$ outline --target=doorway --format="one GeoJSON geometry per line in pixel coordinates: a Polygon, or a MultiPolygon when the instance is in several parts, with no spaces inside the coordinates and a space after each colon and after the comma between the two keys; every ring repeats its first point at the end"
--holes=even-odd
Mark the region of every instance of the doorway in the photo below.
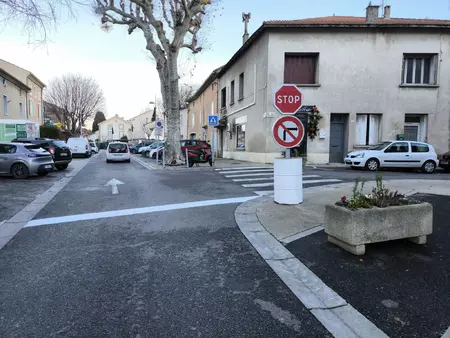
{"type": "Polygon", "coordinates": [[[348,114],[333,114],[332,112],[330,122],[330,146],[329,163],[343,163],[345,155],[345,135],[348,114]]]}

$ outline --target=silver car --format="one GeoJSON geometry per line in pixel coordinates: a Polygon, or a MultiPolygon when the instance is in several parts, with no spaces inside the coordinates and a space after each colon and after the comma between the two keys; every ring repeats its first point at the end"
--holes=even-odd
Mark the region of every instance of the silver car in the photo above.
{"type": "Polygon", "coordinates": [[[44,176],[55,169],[52,155],[38,145],[18,143],[0,142],[0,174],[5,175],[11,175],[17,178],[27,178],[31,175],[35,175],[44,176]]]}

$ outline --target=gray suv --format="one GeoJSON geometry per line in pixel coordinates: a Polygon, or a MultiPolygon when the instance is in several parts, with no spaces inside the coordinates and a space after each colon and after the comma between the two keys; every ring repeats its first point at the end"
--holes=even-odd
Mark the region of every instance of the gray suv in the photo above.
{"type": "Polygon", "coordinates": [[[36,174],[40,176],[45,176],[50,172],[55,170],[54,162],[51,154],[43,149],[39,145],[18,143],[10,143],[0,142],[0,174],[5,175],[11,175],[17,178],[27,178],[31,175],[36,174]]]}

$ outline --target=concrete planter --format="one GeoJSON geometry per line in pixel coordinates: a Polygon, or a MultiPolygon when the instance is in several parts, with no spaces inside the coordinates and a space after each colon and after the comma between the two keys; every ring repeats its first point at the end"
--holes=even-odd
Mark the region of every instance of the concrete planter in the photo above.
{"type": "Polygon", "coordinates": [[[433,210],[432,205],[428,203],[416,204],[383,208],[361,209],[353,211],[336,205],[326,205],[325,210],[324,225],[329,241],[356,255],[363,255],[365,252],[365,244],[408,238],[413,242],[419,244],[426,244],[426,236],[432,234],[433,210]]]}

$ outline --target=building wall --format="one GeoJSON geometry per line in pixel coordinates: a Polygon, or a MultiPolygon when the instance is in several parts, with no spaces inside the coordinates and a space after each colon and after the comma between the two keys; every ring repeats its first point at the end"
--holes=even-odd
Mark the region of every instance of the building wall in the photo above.
{"type": "Polygon", "coordinates": [[[43,88],[41,87],[35,82],[29,78],[27,80],[27,86],[31,88],[31,90],[28,94],[28,120],[41,124],[43,124],[44,115],[43,110],[44,112],[43,105],[43,88]]]}
{"type": "Polygon", "coordinates": [[[188,128],[188,109],[181,109],[180,112],[180,138],[182,139],[187,138],[189,137],[188,128]]]}
{"type": "Polygon", "coordinates": [[[217,105],[218,99],[218,92],[217,79],[211,83],[197,99],[189,103],[187,115],[187,131],[184,136],[186,138],[191,138],[191,134],[195,132],[195,138],[198,139],[207,140],[211,141],[213,128],[211,127],[206,128],[206,133],[201,132],[203,127],[208,125],[208,115],[218,115],[217,105]]]}
{"type": "Polygon", "coordinates": [[[151,133],[151,129],[149,128],[151,121],[153,113],[153,109],[149,109],[149,110],[136,116],[129,120],[130,124],[133,125],[133,131],[131,134],[131,139],[135,140],[139,140],[148,139],[148,138],[145,132],[146,130],[148,133],[150,137],[151,133]]]}
{"type": "Polygon", "coordinates": [[[403,134],[404,128],[405,114],[427,115],[428,124],[426,141],[435,146],[437,152],[444,152],[449,149],[450,77],[450,38],[448,34],[439,34],[436,30],[427,32],[386,31],[334,30],[332,34],[314,31],[271,33],[269,39],[268,73],[269,78],[266,99],[265,112],[274,113],[270,123],[265,123],[262,130],[258,127],[249,129],[250,138],[256,138],[263,133],[266,137],[266,152],[270,153],[280,149],[271,138],[271,125],[280,114],[275,111],[272,104],[274,90],[283,83],[284,71],[284,53],[288,52],[319,53],[318,78],[318,86],[300,86],[304,105],[316,105],[323,115],[319,127],[325,131],[326,138],[308,141],[308,161],[315,163],[328,163],[329,156],[330,113],[342,113],[349,114],[348,124],[347,147],[349,151],[359,146],[355,141],[357,131],[356,114],[363,113],[382,114],[379,141],[395,139],[397,134],[403,134]],[[403,53],[438,53],[438,87],[406,87],[400,86],[401,81],[403,53]]]}
{"type": "Polygon", "coordinates": [[[100,141],[119,140],[123,136],[127,136],[130,141],[132,135],[131,130],[131,124],[128,122],[122,119],[116,115],[113,117],[104,121],[99,124],[99,137],[100,141]],[[113,135],[112,130],[114,133],[113,135]]]}
{"type": "Polygon", "coordinates": [[[21,119],[26,120],[26,99],[27,95],[26,92],[7,80],[6,89],[1,83],[2,78],[0,75],[0,119],[21,119]],[[5,110],[4,97],[6,97],[7,111],[6,113],[5,110]],[[21,111],[21,105],[22,107],[22,114],[21,111]]]}
{"type": "MultiPolygon", "coordinates": [[[[219,80],[220,84],[219,89],[219,106],[221,110],[221,116],[226,115],[231,132],[226,129],[222,131],[223,137],[223,157],[258,162],[271,162],[277,154],[268,152],[267,144],[270,136],[267,132],[271,127],[271,120],[267,116],[267,101],[264,99],[269,95],[267,90],[268,72],[268,37],[266,34],[253,44],[250,49],[221,76],[219,80]],[[238,136],[236,131],[232,126],[238,124],[245,125],[245,137],[240,139],[240,146],[238,146],[238,136]],[[243,99],[239,100],[239,75],[244,72],[244,88],[243,99]],[[230,104],[231,83],[234,79],[235,87],[234,91],[235,95],[234,104],[230,104]],[[222,98],[222,89],[226,87],[226,108],[221,108],[222,98]]],[[[219,147],[221,143],[219,140],[219,147]]]]}

